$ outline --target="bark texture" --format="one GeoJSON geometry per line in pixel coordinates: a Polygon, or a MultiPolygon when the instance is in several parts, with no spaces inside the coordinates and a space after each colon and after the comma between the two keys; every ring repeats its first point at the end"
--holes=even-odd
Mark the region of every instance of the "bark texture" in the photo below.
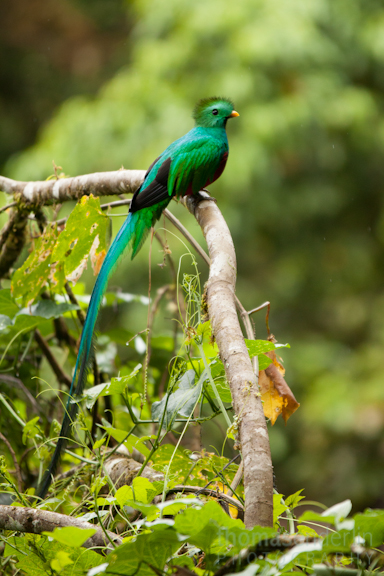
{"type": "Polygon", "coordinates": [[[245,523],[248,528],[258,525],[265,526],[272,526],[273,518],[272,500],[273,488],[273,473],[268,434],[257,382],[238,319],[235,302],[236,258],[232,239],[226,223],[215,202],[206,200],[199,202],[190,197],[187,202],[188,207],[195,216],[202,229],[207,242],[211,263],[207,291],[208,311],[213,331],[225,369],[232,396],[234,409],[236,414],[244,466],[245,508],[245,523]]]}
{"type": "Polygon", "coordinates": [[[16,201],[30,204],[47,205],[55,203],[60,203],[72,199],[77,200],[83,196],[92,194],[98,196],[127,193],[132,193],[139,187],[143,180],[145,175],[145,170],[120,170],[112,172],[104,172],[96,173],[69,178],[60,178],[53,180],[30,182],[23,182],[12,180],[6,177],[0,176],[0,190],[6,193],[14,195],[16,201]]]}
{"type": "MultiPolygon", "coordinates": [[[[0,505],[0,529],[39,534],[45,531],[51,532],[58,527],[77,527],[83,529],[95,528],[97,532],[82,545],[86,548],[99,547],[112,547],[103,530],[85,521],[74,518],[66,515],[39,509],[18,507],[13,507],[5,505],[0,505]]],[[[111,541],[118,545],[123,541],[114,533],[108,531],[108,535],[111,541]]]]}

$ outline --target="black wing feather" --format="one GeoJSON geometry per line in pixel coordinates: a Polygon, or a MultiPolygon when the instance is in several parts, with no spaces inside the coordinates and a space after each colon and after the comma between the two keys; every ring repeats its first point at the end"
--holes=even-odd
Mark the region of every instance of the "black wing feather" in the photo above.
{"type": "MultiPolygon", "coordinates": [[[[141,209],[150,207],[164,200],[169,198],[168,185],[168,179],[171,163],[171,158],[167,158],[161,165],[157,172],[155,179],[146,187],[142,190],[142,186],[135,192],[131,203],[130,212],[135,212],[141,209]]],[[[147,175],[149,172],[151,167],[147,170],[147,175]]]]}

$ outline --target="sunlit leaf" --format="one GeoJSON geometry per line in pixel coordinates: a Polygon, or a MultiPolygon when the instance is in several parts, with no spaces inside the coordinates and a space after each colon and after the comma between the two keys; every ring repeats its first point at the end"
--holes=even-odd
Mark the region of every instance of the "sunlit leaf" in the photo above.
{"type": "Polygon", "coordinates": [[[58,232],[55,224],[46,227],[43,235],[36,240],[33,250],[25,262],[14,274],[12,278],[11,288],[13,297],[17,298],[21,297],[24,305],[29,305],[34,302],[40,291],[47,283],[51,273],[52,253],[58,237],[58,232]]]}
{"type": "Polygon", "coordinates": [[[86,267],[88,256],[91,256],[92,264],[95,274],[97,274],[107,251],[106,239],[109,219],[100,209],[100,200],[91,196],[83,196],[69,216],[65,229],[60,235],[52,254],[52,262],[60,261],[64,263],[64,270],[67,280],[77,281],[86,267]]]}
{"type": "Polygon", "coordinates": [[[96,533],[96,529],[91,527],[88,529],[83,529],[73,526],[68,527],[56,528],[51,532],[44,532],[42,533],[59,542],[68,546],[78,548],[82,546],[85,541],[96,533]]]}

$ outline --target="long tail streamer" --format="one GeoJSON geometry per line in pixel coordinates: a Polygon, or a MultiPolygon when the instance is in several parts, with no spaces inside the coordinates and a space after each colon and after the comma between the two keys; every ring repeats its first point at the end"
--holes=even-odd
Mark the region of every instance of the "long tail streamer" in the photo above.
{"type": "Polygon", "coordinates": [[[49,466],[38,489],[38,497],[44,498],[49,488],[59,462],[61,453],[66,444],[71,425],[76,416],[78,407],[76,398],[82,394],[93,351],[93,343],[95,327],[100,306],[110,275],[116,266],[121,256],[126,250],[131,251],[131,260],[135,256],[141,247],[151,227],[160,216],[165,204],[164,202],[153,213],[153,209],[145,209],[129,214],[114,240],[105,258],[95,283],[82,332],[76,364],[59,437],[49,466]]]}

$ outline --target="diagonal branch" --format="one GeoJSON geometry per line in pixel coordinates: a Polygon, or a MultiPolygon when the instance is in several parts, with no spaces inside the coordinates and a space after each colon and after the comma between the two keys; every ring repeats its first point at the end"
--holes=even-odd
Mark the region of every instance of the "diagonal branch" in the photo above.
{"type": "Polygon", "coordinates": [[[235,302],[236,258],[232,239],[226,223],[215,202],[209,201],[198,202],[195,198],[189,197],[187,203],[189,210],[193,213],[201,227],[208,245],[211,262],[207,291],[208,311],[213,331],[225,369],[231,392],[239,429],[244,468],[245,508],[245,524],[249,529],[255,525],[272,526],[273,515],[272,510],[273,473],[267,428],[255,373],[246,347],[237,316],[235,302]]]}

